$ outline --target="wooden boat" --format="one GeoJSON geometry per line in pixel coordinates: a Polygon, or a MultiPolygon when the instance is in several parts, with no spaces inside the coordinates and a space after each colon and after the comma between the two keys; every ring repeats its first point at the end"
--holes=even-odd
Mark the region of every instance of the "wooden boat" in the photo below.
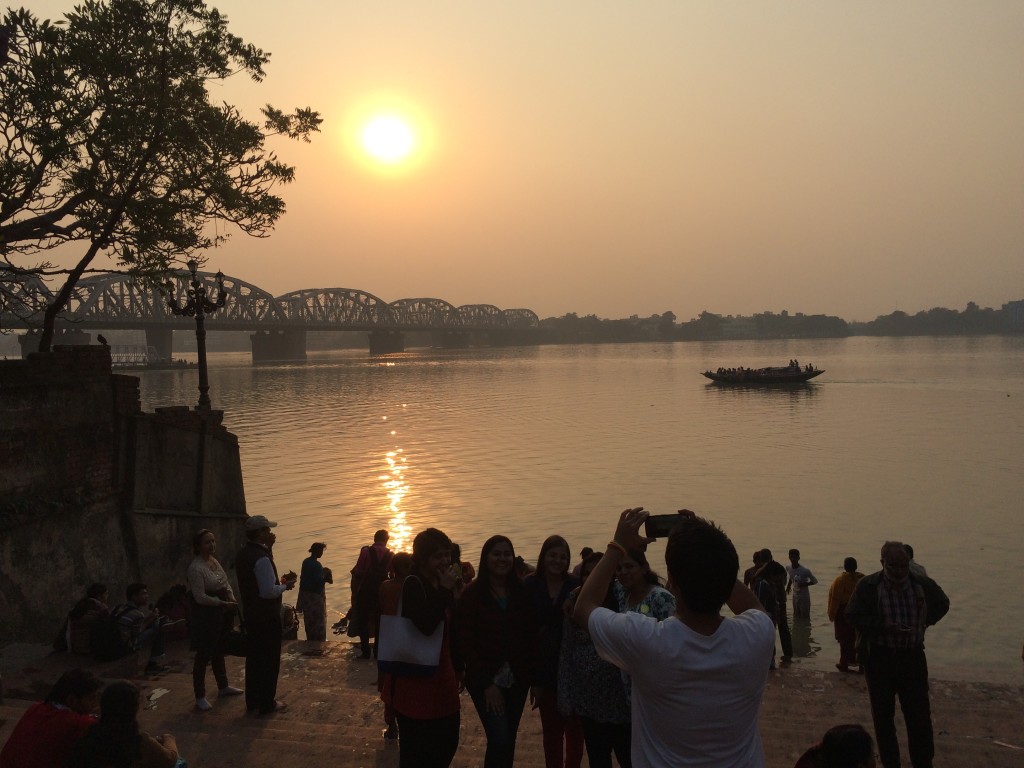
{"type": "Polygon", "coordinates": [[[719,369],[716,373],[709,370],[701,374],[715,383],[722,384],[763,385],[792,384],[803,383],[824,373],[824,369],[816,369],[812,366],[802,367],[789,365],[784,367],[768,367],[756,369],[745,368],[719,369]]]}

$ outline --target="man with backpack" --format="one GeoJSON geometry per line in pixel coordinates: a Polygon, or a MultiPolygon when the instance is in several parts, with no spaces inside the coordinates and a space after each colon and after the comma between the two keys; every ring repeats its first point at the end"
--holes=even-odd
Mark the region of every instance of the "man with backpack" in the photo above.
{"type": "Polygon", "coordinates": [[[149,605],[149,593],[147,585],[142,583],[131,583],[126,590],[127,602],[120,605],[113,610],[111,617],[117,624],[120,630],[122,646],[130,652],[149,647],[150,655],[144,671],[148,674],[168,671],[168,667],[158,661],[164,654],[164,632],[184,621],[171,621],[149,605]]]}
{"type": "MultiPolygon", "coordinates": [[[[382,529],[375,532],[372,545],[362,547],[358,560],[352,571],[352,588],[353,602],[360,625],[359,630],[361,658],[366,659],[371,658],[370,638],[376,638],[380,613],[379,590],[381,584],[386,580],[391,569],[392,552],[386,547],[389,537],[388,531],[382,529]]],[[[372,649],[372,655],[376,656],[376,642],[372,649]]]]}

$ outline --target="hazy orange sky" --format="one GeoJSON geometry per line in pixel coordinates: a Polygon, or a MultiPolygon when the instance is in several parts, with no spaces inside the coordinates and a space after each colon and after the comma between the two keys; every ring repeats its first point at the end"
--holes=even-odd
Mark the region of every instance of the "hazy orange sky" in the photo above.
{"type": "MultiPolygon", "coordinates": [[[[957,2],[615,2],[570,0],[554,3],[229,0],[214,4],[228,15],[232,32],[273,53],[264,84],[234,81],[216,88],[212,96],[235,103],[254,120],[262,103],[321,110],[325,123],[311,145],[274,142],[282,159],[297,166],[297,182],[283,189],[289,212],[265,241],[239,236],[209,256],[209,266],[278,294],[312,286],[358,288],[390,301],[413,296],[532,309],[543,317],[571,312],[613,317],[673,311],[684,321],[705,309],[726,315],[773,311],[837,314],[849,320],[867,320],[899,308],[910,313],[940,305],[961,310],[969,300],[992,307],[1024,296],[1024,1],[957,2]],[[380,173],[354,151],[357,117],[384,102],[406,109],[429,147],[405,173],[380,173]]],[[[72,1],[38,0],[28,4],[39,16],[57,18],[72,1]]]]}

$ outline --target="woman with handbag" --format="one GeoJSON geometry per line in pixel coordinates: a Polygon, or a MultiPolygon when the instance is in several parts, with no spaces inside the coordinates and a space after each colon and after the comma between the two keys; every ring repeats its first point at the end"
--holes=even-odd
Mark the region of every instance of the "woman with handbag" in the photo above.
{"type": "Polygon", "coordinates": [[[484,768],[511,768],[514,762],[517,733],[530,685],[536,674],[537,659],[535,619],[529,597],[513,569],[515,553],[511,540],[498,534],[487,540],[482,548],[477,579],[468,586],[456,604],[457,648],[466,665],[466,687],[471,696],[487,737],[487,744],[484,768]]]}
{"type": "Polygon", "coordinates": [[[388,672],[389,677],[383,684],[381,693],[384,703],[394,709],[400,733],[399,768],[448,768],[457,750],[460,724],[459,681],[451,651],[451,628],[454,604],[453,589],[459,574],[459,568],[451,563],[451,541],[443,532],[429,527],[417,535],[413,543],[412,568],[402,587],[400,613],[395,621],[382,622],[379,662],[381,670],[388,672]],[[405,660],[415,658],[415,663],[391,663],[393,659],[405,660]]]}
{"type": "Polygon", "coordinates": [[[230,686],[226,672],[224,642],[233,624],[237,603],[225,571],[215,557],[216,541],[214,533],[208,529],[201,529],[193,538],[194,558],[187,568],[187,582],[194,602],[191,625],[191,642],[195,655],[193,670],[193,684],[197,710],[208,711],[213,707],[206,697],[205,683],[206,667],[211,663],[218,688],[219,697],[238,695],[244,692],[240,689],[230,686]]]}

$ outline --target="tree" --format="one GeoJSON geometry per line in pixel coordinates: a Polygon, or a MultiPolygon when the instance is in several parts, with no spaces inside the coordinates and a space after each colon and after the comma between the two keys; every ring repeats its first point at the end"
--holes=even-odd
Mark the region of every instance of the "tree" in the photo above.
{"type": "Polygon", "coordinates": [[[267,104],[261,125],[245,119],[233,105],[211,102],[207,85],[240,74],[261,82],[270,55],[228,32],[227,18],[200,0],[86,0],[59,22],[40,21],[26,9],[8,10],[3,24],[9,35],[7,62],[0,65],[0,266],[19,278],[34,275],[65,279],[45,311],[40,349],[48,351],[56,317],[64,309],[78,280],[88,272],[124,272],[157,281],[169,268],[226,239],[230,233],[212,228],[215,221],[225,221],[250,236],[266,237],[286,208],[273,189],[294,179],[294,168],[281,162],[264,144],[273,135],[308,141],[322,119],[309,107],[288,114],[267,104]],[[85,247],[72,267],[58,268],[45,258],[76,243],[85,247]]]}
{"type": "Polygon", "coordinates": [[[675,323],[677,318],[674,312],[670,311],[666,311],[659,316],[655,315],[659,320],[658,327],[658,332],[661,337],[667,339],[671,339],[675,330],[675,323]]]}

